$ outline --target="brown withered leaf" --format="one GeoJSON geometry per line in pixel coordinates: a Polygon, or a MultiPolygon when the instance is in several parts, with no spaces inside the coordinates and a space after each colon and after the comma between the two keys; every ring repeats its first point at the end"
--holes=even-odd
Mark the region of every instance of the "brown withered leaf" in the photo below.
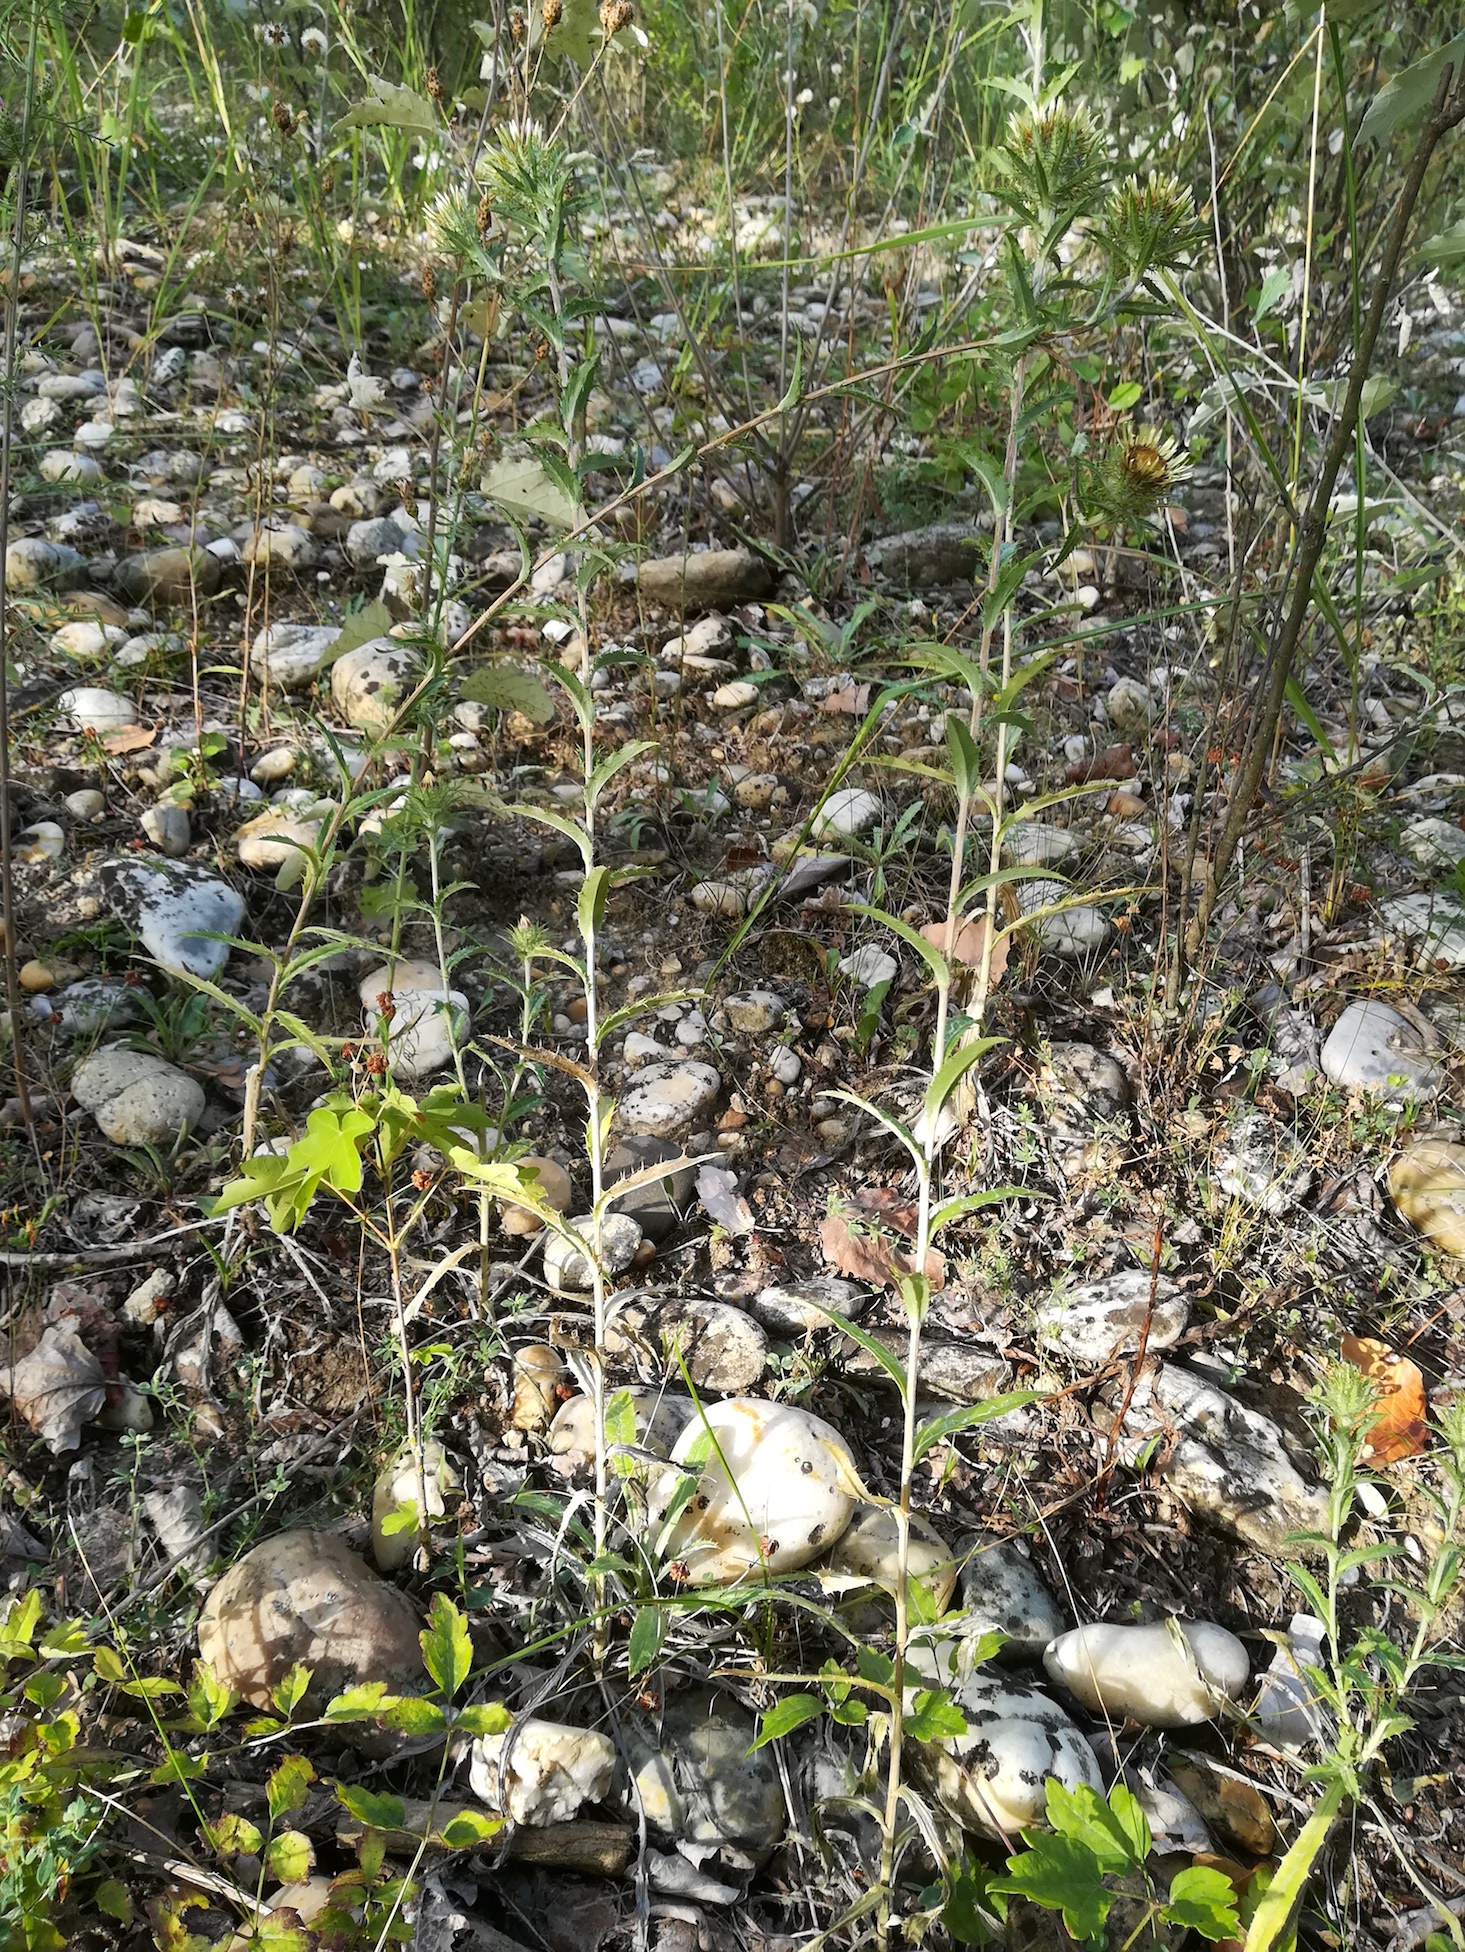
{"type": "MultiPolygon", "coordinates": [[[[916,1209],[888,1188],[863,1189],[856,1201],[826,1215],[820,1227],[820,1242],[826,1261],[838,1271],[873,1286],[894,1285],[899,1276],[915,1271],[913,1255],[892,1240],[889,1228],[910,1236],[916,1221],[916,1209]]],[[[943,1290],[946,1281],[945,1258],[932,1247],[925,1256],[925,1275],[934,1293],[943,1290]]]]}
{"type": "MultiPolygon", "coordinates": [[[[986,939],[988,916],[984,914],[959,924],[956,934],[953,958],[956,964],[975,970],[980,967],[986,939]]],[[[1009,932],[997,934],[992,951],[990,970],[991,985],[994,989],[1000,983],[1008,961],[1012,938],[1009,932]]],[[[922,936],[944,954],[947,923],[943,920],[924,925],[921,930],[922,936]]]]}
{"type": "Polygon", "coordinates": [[[1131,745],[1115,744],[1091,758],[1079,761],[1067,768],[1064,775],[1065,783],[1072,785],[1105,780],[1120,780],[1134,777],[1137,770],[1131,745]]]}
{"type": "Polygon", "coordinates": [[[843,714],[862,717],[868,709],[871,687],[869,683],[843,687],[826,695],[818,704],[818,710],[828,715],[843,714]]]}
{"type": "Polygon", "coordinates": [[[121,728],[117,731],[106,736],[102,741],[103,750],[110,755],[121,755],[146,749],[152,745],[157,735],[156,728],[148,728],[137,725],[130,725],[121,728]]]}
{"type": "Polygon", "coordinates": [[[1359,1369],[1374,1384],[1378,1392],[1379,1419],[1371,1431],[1363,1455],[1374,1463],[1391,1463],[1420,1453],[1427,1443],[1426,1400],[1422,1373],[1412,1361],[1398,1356],[1384,1343],[1372,1337],[1345,1336],[1340,1349],[1344,1359],[1359,1369]]]}

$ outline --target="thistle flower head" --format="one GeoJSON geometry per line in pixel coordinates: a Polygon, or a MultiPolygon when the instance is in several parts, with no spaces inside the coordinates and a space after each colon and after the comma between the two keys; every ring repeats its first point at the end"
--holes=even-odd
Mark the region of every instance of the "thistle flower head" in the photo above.
{"type": "Polygon", "coordinates": [[[1123,524],[1149,519],[1162,507],[1190,473],[1190,466],[1177,441],[1158,427],[1147,424],[1133,430],[1120,430],[1104,449],[1085,484],[1084,503],[1088,518],[1123,524]]]}
{"type": "Polygon", "coordinates": [[[1022,110],[1013,113],[998,159],[1007,198],[1027,221],[1036,221],[1040,213],[1075,216],[1101,189],[1105,171],[1103,136],[1086,106],[1059,101],[1037,111],[1022,110]]]}
{"type": "Polygon", "coordinates": [[[462,261],[479,242],[479,232],[472,207],[464,194],[451,190],[444,190],[432,201],[425,214],[425,228],[433,249],[452,259],[462,261]]]}
{"type": "Polygon", "coordinates": [[[1174,177],[1152,172],[1145,180],[1131,179],[1118,186],[1111,194],[1101,227],[1102,240],[1119,274],[1137,279],[1150,269],[1169,269],[1189,257],[1206,238],[1205,225],[1197,216],[1191,192],[1174,177]]]}

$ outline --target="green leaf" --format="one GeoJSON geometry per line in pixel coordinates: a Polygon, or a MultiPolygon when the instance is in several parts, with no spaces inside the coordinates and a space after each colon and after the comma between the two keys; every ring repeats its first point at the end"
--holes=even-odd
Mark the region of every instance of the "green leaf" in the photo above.
{"type": "Polygon", "coordinates": [[[438,1834],[447,1848],[464,1850],[477,1848],[490,1841],[503,1827],[503,1819],[491,1816],[487,1812],[471,1809],[462,1809],[455,1813],[438,1834]]]}
{"type": "Polygon", "coordinates": [[[612,881],[612,870],[603,864],[590,869],[581,885],[577,900],[577,918],[582,940],[588,943],[593,940],[601,924],[612,881]]]}
{"type": "Polygon", "coordinates": [[[1135,1797],[1122,1782],[1116,1784],[1108,1800],[1089,1784],[1082,1782],[1070,1791],[1055,1777],[1049,1777],[1046,1784],[1047,1818],[1054,1832],[1088,1849],[1105,1874],[1123,1874],[1143,1863],[1152,1843],[1150,1828],[1135,1797]]]}
{"type": "Polygon", "coordinates": [[[1356,141],[1385,141],[1400,125],[1416,123],[1431,107],[1444,67],[1449,64],[1454,67],[1453,85],[1458,86],[1461,61],[1465,58],[1465,34],[1460,34],[1444,46],[1396,74],[1375,97],[1364,116],[1357,132],[1356,141]]]}
{"type": "Polygon", "coordinates": [[[381,600],[372,600],[347,616],[337,637],[330,645],[322,664],[327,667],[351,651],[372,640],[390,635],[396,624],[396,619],[381,600]]]}
{"type": "Polygon", "coordinates": [[[374,1681],[353,1686],[332,1698],[325,1708],[323,1719],[328,1722],[345,1722],[383,1718],[400,1697],[389,1691],[386,1682],[374,1681]]]}
{"type": "Polygon", "coordinates": [[[316,1773],[309,1761],[301,1755],[286,1755],[270,1776],[267,1785],[268,1812],[273,1820],[298,1811],[306,1801],[310,1785],[316,1778],[316,1773]]]}
{"type": "Polygon", "coordinates": [[[369,95],[335,122],[333,133],[374,126],[383,126],[423,134],[437,134],[441,124],[431,101],[411,89],[373,75],[366,77],[369,95]]]}
{"type": "Polygon", "coordinates": [[[557,22],[545,37],[546,51],[552,58],[569,58],[582,70],[588,70],[593,63],[601,33],[596,0],[564,0],[557,22]]]}
{"type": "Polygon", "coordinates": [[[884,910],[861,903],[849,903],[846,911],[863,915],[879,923],[901,938],[923,959],[939,987],[949,987],[951,979],[950,965],[943,953],[915,929],[884,910]]]}
{"type": "Polygon", "coordinates": [[[462,681],[459,696],[464,700],[500,710],[518,712],[536,724],[548,724],[555,716],[554,699],[538,679],[514,665],[498,663],[476,668],[462,681]]]}
{"type": "Polygon", "coordinates": [[[594,864],[594,845],[583,827],[553,809],[516,803],[508,810],[514,814],[547,825],[573,841],[580,853],[587,872],[594,864]]]}
{"type": "Polygon", "coordinates": [[[399,1830],[405,1826],[405,1808],[400,1798],[385,1792],[373,1792],[356,1785],[348,1785],[337,1781],[333,1785],[337,1798],[350,1815],[369,1828],[384,1830],[399,1830]]]}
{"type": "Polygon", "coordinates": [[[844,1333],[850,1336],[870,1355],[885,1368],[904,1396],[906,1377],[904,1365],[883,1343],[851,1320],[811,1296],[810,1302],[844,1333]]]}
{"type": "Polygon", "coordinates": [[[928,1087],[924,1108],[928,1125],[933,1124],[937,1114],[965,1073],[989,1051],[1005,1040],[998,1038],[990,1037],[979,1039],[950,1051],[928,1087]]]}
{"type": "Polygon", "coordinates": [[[1091,1851],[1070,1838],[1025,1830],[1024,1838],[1031,1848],[1009,1858],[1007,1875],[991,1881],[988,1890],[1021,1896],[1046,1909],[1060,1911],[1070,1936],[1080,1942],[1094,1938],[1102,1929],[1114,1899],[1103,1883],[1100,1868],[1091,1851]]]}
{"type": "Polygon", "coordinates": [[[265,1850],[265,1865],[272,1877],[283,1884],[300,1882],[309,1875],[315,1861],[315,1853],[309,1838],[299,1830],[287,1829],[273,1836],[265,1850]]]}
{"type": "MultiPolygon", "coordinates": [[[[44,1635],[37,1645],[38,1654],[48,1658],[67,1657],[91,1652],[91,1641],[83,1623],[75,1618],[56,1622],[44,1635]]],[[[4,1637],[0,1636],[0,1645],[4,1637]]]]}
{"type": "Polygon", "coordinates": [[[513,1714],[503,1703],[479,1703],[465,1706],[455,1716],[452,1725],[455,1731],[460,1730],[476,1737],[501,1734],[513,1724],[513,1714]]]}
{"type": "Polygon", "coordinates": [[[110,1878],[102,1881],[93,1892],[93,1901],[99,1910],[126,1927],[131,1925],[134,1914],[133,1900],[126,1887],[119,1880],[110,1878]]]}
{"type": "Polygon", "coordinates": [[[628,1673],[632,1679],[654,1664],[659,1656],[665,1636],[667,1622],[665,1608],[653,1605],[639,1607],[633,1620],[628,1639],[628,1673]]]}
{"type": "Polygon", "coordinates": [[[1292,268],[1288,265],[1276,267],[1268,273],[1262,285],[1254,313],[1254,322],[1259,323],[1281,300],[1290,291],[1292,284],[1292,268]]]}
{"type": "Polygon", "coordinates": [[[472,1668],[473,1650],[465,1615],[448,1596],[440,1592],[434,1594],[429,1611],[428,1624],[419,1636],[427,1670],[445,1698],[451,1699],[468,1678],[472,1668]]]}
{"type": "Polygon", "coordinates": [[[312,1670],[300,1662],[296,1662],[281,1681],[271,1691],[271,1699],[278,1712],[288,1720],[304,1698],[312,1677],[312,1670]]]}
{"type": "Polygon", "coordinates": [[[1108,408],[1116,412],[1126,412],[1137,404],[1142,397],[1143,387],[1138,381],[1123,382],[1112,390],[1107,399],[1108,408]]]}
{"type": "Polygon", "coordinates": [[[1180,1871],[1172,1880],[1168,1898],[1162,1914],[1168,1921],[1197,1932],[1203,1937],[1212,1941],[1235,1936],[1239,1929],[1236,1893],[1229,1879],[1217,1869],[1205,1867],[1194,1867],[1180,1871]]]}
{"type": "Polygon", "coordinates": [[[614,776],[648,752],[656,750],[657,742],[649,739],[637,739],[630,741],[599,761],[588,776],[586,783],[586,800],[592,808],[597,806],[605,787],[614,776]]]}
{"type": "Polygon", "coordinates": [[[564,531],[577,527],[583,519],[584,511],[538,457],[531,453],[503,456],[484,471],[481,482],[482,493],[511,516],[540,518],[552,528],[564,531]]]}
{"type": "Polygon", "coordinates": [[[951,1879],[945,1905],[941,1914],[941,1923],[954,1939],[961,1943],[985,1945],[994,1941],[994,1920],[980,1908],[987,1891],[987,1875],[981,1867],[965,1864],[951,1879]]]}
{"type": "Polygon", "coordinates": [[[947,1692],[940,1690],[920,1690],[915,1696],[904,1723],[905,1733],[916,1741],[931,1741],[958,1737],[966,1733],[968,1725],[964,1715],[947,1692]]]}
{"type": "Polygon", "coordinates": [[[946,742],[958,791],[962,799],[969,799],[981,781],[980,757],[968,727],[952,714],[948,713],[945,728],[946,742]]]}
{"type": "Polygon", "coordinates": [[[806,1693],[797,1693],[785,1697],[761,1716],[758,1735],[748,1751],[749,1755],[771,1741],[786,1735],[822,1714],[825,1705],[820,1697],[806,1693]]]}
{"type": "Polygon", "coordinates": [[[201,1826],[203,1838],[215,1855],[224,1860],[240,1855],[252,1855],[260,1850],[263,1840],[262,1834],[258,1827],[245,1817],[236,1813],[226,1812],[218,1818],[201,1826]]]}
{"type": "Polygon", "coordinates": [[[869,1647],[861,1647],[856,1654],[856,1667],[860,1677],[880,1687],[889,1687],[893,1683],[895,1671],[894,1660],[869,1647]]]}
{"type": "Polygon", "coordinates": [[[1465,221],[1460,221],[1423,242],[1419,247],[1420,253],[1426,260],[1439,264],[1453,263],[1465,256],[1465,221]]]}
{"type": "Polygon", "coordinates": [[[1020,1390],[1003,1394],[978,1404],[970,1405],[937,1415],[921,1426],[915,1437],[914,1458],[917,1462],[932,1449],[964,1430],[981,1425],[1008,1414],[1040,1399],[1039,1392],[1020,1390]]]}
{"type": "Polygon", "coordinates": [[[1311,1816],[1298,1833],[1277,1868],[1253,1916],[1246,1937],[1245,1952],[1270,1952],[1284,1942],[1289,1921],[1299,1901],[1314,1865],[1323,1850],[1346,1793],[1342,1781],[1332,1782],[1311,1816]]]}

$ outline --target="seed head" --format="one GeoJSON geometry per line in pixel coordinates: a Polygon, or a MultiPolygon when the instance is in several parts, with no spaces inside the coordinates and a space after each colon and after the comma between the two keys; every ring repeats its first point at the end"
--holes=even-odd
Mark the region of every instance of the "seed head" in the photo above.
{"type": "Polygon", "coordinates": [[[486,238],[492,228],[493,216],[492,202],[488,194],[484,193],[478,203],[476,214],[476,223],[480,238],[486,238]]]}
{"type": "Polygon", "coordinates": [[[601,0],[598,12],[604,38],[608,41],[630,24],[634,16],[634,10],[631,0],[601,0]]]}
{"type": "Polygon", "coordinates": [[[546,32],[552,31],[561,19],[563,10],[563,0],[542,0],[542,20],[546,32]]]}
{"type": "Polygon", "coordinates": [[[367,1058],[365,1068],[370,1076],[379,1077],[385,1075],[388,1067],[388,1061],[385,1053],[378,1051],[370,1054],[367,1058]]]}
{"type": "Polygon", "coordinates": [[[526,34],[526,23],[524,15],[516,10],[509,15],[509,25],[511,38],[515,46],[519,46],[523,44],[526,34]]]}
{"type": "Polygon", "coordinates": [[[1104,174],[1103,137],[1086,106],[1057,101],[1039,112],[1019,111],[1010,119],[1006,139],[996,158],[1007,200],[1030,223],[1050,223],[1056,216],[1071,222],[1100,190],[1104,174]]]}
{"type": "Polygon", "coordinates": [[[1206,227],[1198,218],[1190,191],[1173,176],[1152,173],[1143,181],[1131,179],[1121,184],[1111,193],[1099,234],[1118,274],[1137,279],[1150,269],[1169,269],[1192,255],[1206,239],[1206,227]]]}
{"type": "Polygon", "coordinates": [[[434,64],[427,69],[425,77],[425,90],[433,102],[440,105],[443,99],[444,92],[441,77],[438,69],[434,64]]]}
{"type": "Polygon", "coordinates": [[[293,134],[295,126],[294,116],[283,102],[277,100],[273,105],[272,116],[275,126],[283,138],[293,134]]]}
{"type": "Polygon", "coordinates": [[[437,276],[436,267],[430,262],[423,266],[421,276],[421,286],[423,297],[429,304],[435,300],[437,293],[437,276]]]}

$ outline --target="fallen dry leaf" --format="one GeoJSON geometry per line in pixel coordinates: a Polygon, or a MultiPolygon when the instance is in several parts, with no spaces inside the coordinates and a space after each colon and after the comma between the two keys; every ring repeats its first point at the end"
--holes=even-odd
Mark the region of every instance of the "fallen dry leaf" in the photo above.
{"type": "Polygon", "coordinates": [[[46,1443],[54,1455],[80,1447],[82,1425],[99,1413],[106,1398],[106,1385],[101,1364],[83,1342],[73,1319],[49,1324],[32,1350],[0,1374],[0,1386],[9,1394],[15,1411],[46,1443]]]}
{"type": "Polygon", "coordinates": [[[137,725],[128,725],[102,739],[102,749],[111,755],[121,755],[145,749],[152,745],[156,737],[156,728],[147,728],[137,725]]]}
{"type": "MultiPolygon", "coordinates": [[[[827,1262],[840,1272],[873,1286],[894,1285],[898,1276],[915,1271],[913,1257],[895,1245],[880,1223],[887,1222],[907,1234],[915,1219],[914,1208],[905,1205],[888,1189],[876,1188],[861,1196],[860,1206],[829,1213],[820,1225],[820,1245],[827,1262]],[[886,1194],[889,1204],[871,1196],[886,1194]]],[[[945,1258],[934,1249],[927,1249],[924,1273],[934,1292],[944,1289],[946,1273],[945,1258]]]]}
{"type": "MultiPolygon", "coordinates": [[[[986,938],[988,918],[985,914],[959,924],[954,945],[954,962],[975,970],[980,967],[986,938]]],[[[1008,961],[1012,938],[1009,932],[1000,932],[993,945],[990,967],[990,981],[993,989],[1000,983],[1008,961]]],[[[922,936],[944,953],[947,924],[944,920],[925,925],[921,929],[922,936]]]]}
{"type": "Polygon", "coordinates": [[[1070,785],[1106,780],[1120,780],[1135,777],[1136,769],[1132,748],[1127,744],[1117,744],[1108,748],[1091,758],[1077,762],[1066,769],[1064,776],[1065,782],[1070,785]]]}
{"type": "Polygon", "coordinates": [[[852,685],[830,693],[818,703],[818,711],[827,714],[844,714],[861,717],[868,709],[871,686],[867,683],[856,686],[852,685]]]}
{"type": "Polygon", "coordinates": [[[1363,1455],[1374,1463],[1390,1463],[1418,1454],[1427,1444],[1426,1401],[1422,1373],[1414,1363],[1397,1355],[1384,1343],[1374,1338],[1347,1335],[1342,1341],[1342,1356],[1373,1382],[1378,1392],[1379,1419],[1371,1431],[1363,1455]]]}
{"type": "Polygon", "coordinates": [[[711,1219],[731,1235],[742,1235],[754,1231],[755,1222],[750,1207],[738,1192],[736,1175],[727,1169],[705,1164],[698,1172],[696,1183],[699,1200],[711,1219]]]}

